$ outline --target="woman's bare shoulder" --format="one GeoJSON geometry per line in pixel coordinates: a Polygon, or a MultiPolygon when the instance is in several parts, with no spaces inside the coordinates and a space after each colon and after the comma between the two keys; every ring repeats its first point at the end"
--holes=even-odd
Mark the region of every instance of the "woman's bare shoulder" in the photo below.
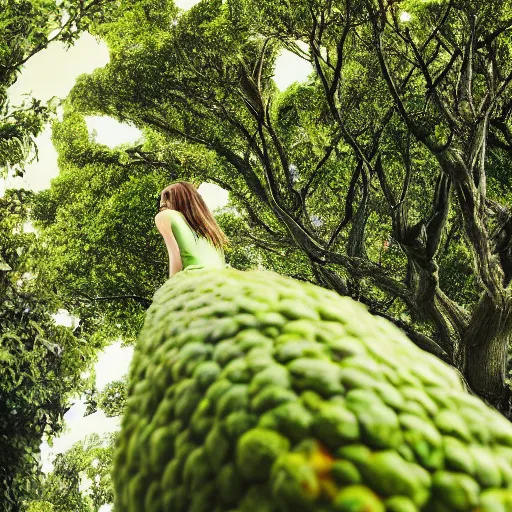
{"type": "Polygon", "coordinates": [[[157,222],[161,219],[167,219],[171,220],[174,218],[176,218],[176,214],[180,213],[175,210],[168,209],[164,209],[157,213],[155,217],[155,222],[157,222]]]}

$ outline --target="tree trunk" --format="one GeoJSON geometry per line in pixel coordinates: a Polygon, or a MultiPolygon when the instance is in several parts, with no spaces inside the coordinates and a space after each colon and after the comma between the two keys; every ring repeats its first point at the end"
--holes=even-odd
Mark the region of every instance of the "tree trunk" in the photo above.
{"type": "Polygon", "coordinates": [[[512,321],[511,308],[508,300],[504,300],[500,305],[495,303],[485,294],[480,301],[474,312],[464,337],[465,353],[464,374],[473,391],[507,416],[511,417],[510,402],[510,392],[505,382],[509,343],[512,327],[512,321]]]}
{"type": "Polygon", "coordinates": [[[510,392],[505,383],[505,376],[507,357],[508,337],[496,336],[489,343],[472,346],[468,346],[466,350],[466,363],[465,376],[472,390],[508,417],[511,416],[509,397],[510,392]]]}

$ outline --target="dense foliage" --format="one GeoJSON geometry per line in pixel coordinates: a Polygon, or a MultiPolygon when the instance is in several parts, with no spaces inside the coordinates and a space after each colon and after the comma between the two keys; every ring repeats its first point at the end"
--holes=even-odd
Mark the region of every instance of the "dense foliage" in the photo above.
{"type": "MultiPolygon", "coordinates": [[[[19,510],[26,497],[39,483],[39,446],[45,434],[49,439],[59,432],[72,394],[90,385],[81,379],[80,374],[91,362],[96,346],[86,341],[81,330],[73,333],[69,329],[55,324],[52,316],[61,306],[60,297],[53,288],[37,279],[37,263],[44,253],[34,233],[24,230],[32,195],[22,190],[8,190],[0,200],[0,299],[2,306],[0,319],[0,511],[19,510]]],[[[90,28],[108,13],[109,0],[74,1],[32,0],[1,0],[0,5],[0,177],[22,175],[24,164],[35,152],[34,140],[49,118],[52,107],[37,100],[27,100],[23,105],[11,106],[8,100],[8,89],[15,81],[27,60],[56,40],[71,45],[83,30],[90,28]]]]}
{"type": "Polygon", "coordinates": [[[23,231],[31,196],[29,192],[8,190],[0,200],[0,238],[3,259],[8,262],[12,270],[0,273],[0,295],[3,299],[0,319],[0,510],[17,510],[27,493],[38,486],[40,476],[39,469],[39,448],[44,436],[50,439],[61,431],[63,418],[75,393],[79,393],[92,385],[80,375],[91,364],[98,346],[80,329],[73,331],[67,327],[56,325],[52,315],[61,307],[61,301],[53,289],[43,286],[37,275],[37,264],[43,256],[34,233],[23,231]]]}
{"type": "Polygon", "coordinates": [[[33,56],[46,48],[53,42],[61,42],[70,46],[84,30],[90,29],[99,22],[104,20],[110,6],[111,0],[88,0],[77,2],[70,0],[56,2],[52,0],[1,0],[0,6],[0,175],[5,176],[8,172],[23,175],[23,167],[32,151],[37,150],[33,140],[41,130],[51,110],[51,105],[43,105],[38,99],[27,100],[24,105],[10,106],[7,89],[15,82],[25,63],[33,56]]]}
{"type": "Polygon", "coordinates": [[[40,499],[29,502],[27,512],[97,512],[103,505],[113,503],[113,491],[111,479],[112,461],[115,437],[108,435],[102,437],[92,433],[82,441],[77,442],[66,452],[57,456],[53,463],[53,471],[44,478],[40,490],[40,499]]]}
{"type": "Polygon", "coordinates": [[[66,299],[66,307],[81,319],[102,319],[96,323],[96,337],[112,339],[121,337],[127,342],[134,340],[141,326],[144,312],[150,302],[153,291],[165,274],[167,260],[153,221],[157,192],[169,180],[165,173],[150,172],[138,163],[133,163],[122,149],[111,150],[90,140],[83,116],[66,112],[63,121],[54,123],[54,143],[59,153],[60,175],[53,181],[50,189],[39,194],[31,215],[41,232],[41,241],[47,245],[52,257],[40,262],[38,273],[58,288],[66,299]]]}
{"type": "Polygon", "coordinates": [[[127,386],[126,379],[109,382],[101,391],[94,389],[86,393],[86,402],[87,404],[86,415],[93,414],[99,409],[103,411],[106,417],[110,418],[122,416],[126,404],[127,386]]]}

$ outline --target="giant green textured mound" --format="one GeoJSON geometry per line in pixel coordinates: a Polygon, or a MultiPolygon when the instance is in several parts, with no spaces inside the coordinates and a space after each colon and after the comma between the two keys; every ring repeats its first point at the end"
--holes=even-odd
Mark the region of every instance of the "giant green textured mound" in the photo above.
{"type": "Polygon", "coordinates": [[[268,272],[244,272],[228,269],[220,271],[183,271],[168,281],[155,295],[138,342],[131,369],[128,401],[116,452],[114,474],[117,512],[336,512],[455,512],[459,511],[498,512],[512,511],[512,427],[507,420],[464,391],[456,375],[448,366],[414,346],[395,326],[371,315],[360,304],[329,291],[268,272]]]}

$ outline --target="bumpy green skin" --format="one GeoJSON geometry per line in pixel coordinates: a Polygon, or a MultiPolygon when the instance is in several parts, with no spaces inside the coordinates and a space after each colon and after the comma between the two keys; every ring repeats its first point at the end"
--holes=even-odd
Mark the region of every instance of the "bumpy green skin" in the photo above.
{"type": "Polygon", "coordinates": [[[267,272],[243,272],[230,269],[185,271],[170,279],[155,295],[138,342],[131,369],[129,396],[115,458],[116,512],[418,512],[512,512],[512,425],[481,401],[465,393],[455,373],[448,366],[414,346],[398,329],[384,320],[371,316],[360,304],[323,289],[267,272]]]}

